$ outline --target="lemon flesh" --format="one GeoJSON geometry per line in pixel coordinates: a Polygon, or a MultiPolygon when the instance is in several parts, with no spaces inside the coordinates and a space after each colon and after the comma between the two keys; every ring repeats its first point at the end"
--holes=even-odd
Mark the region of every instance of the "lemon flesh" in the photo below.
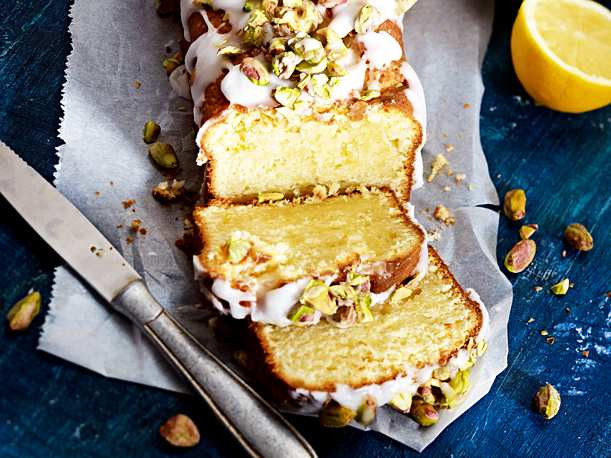
{"type": "Polygon", "coordinates": [[[519,79],[527,92],[538,102],[550,108],[563,112],[578,113],[588,111],[605,106],[611,102],[611,12],[603,6],[590,0],[525,0],[520,9],[513,28],[511,40],[511,49],[514,68],[519,79]]]}

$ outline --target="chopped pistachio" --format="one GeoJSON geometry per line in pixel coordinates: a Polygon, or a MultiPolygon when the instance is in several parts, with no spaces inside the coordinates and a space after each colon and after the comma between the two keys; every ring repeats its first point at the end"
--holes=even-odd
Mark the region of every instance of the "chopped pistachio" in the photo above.
{"type": "Polygon", "coordinates": [[[333,285],[329,287],[329,292],[334,296],[342,299],[346,299],[354,294],[354,292],[350,286],[345,284],[336,284],[338,285],[333,285]]]}
{"type": "Polygon", "coordinates": [[[311,280],[306,287],[301,297],[300,302],[311,306],[323,313],[329,315],[335,313],[337,307],[335,302],[329,295],[329,287],[322,280],[311,280]]]}
{"type": "Polygon", "coordinates": [[[380,13],[374,6],[370,5],[364,5],[361,9],[355,21],[354,27],[356,32],[359,34],[363,34],[369,32],[374,26],[376,22],[380,17],[380,13]]]}
{"type": "Polygon", "coordinates": [[[274,97],[276,101],[282,105],[290,108],[294,108],[295,102],[299,99],[301,92],[298,88],[278,87],[274,92],[274,97]]]}
{"type": "Polygon", "coordinates": [[[223,55],[234,56],[239,55],[244,53],[244,50],[238,47],[230,45],[220,47],[217,53],[219,55],[223,55]]]}
{"type": "Polygon", "coordinates": [[[325,50],[327,54],[327,58],[331,61],[337,60],[343,57],[348,53],[348,49],[345,45],[342,39],[333,29],[326,27],[317,31],[316,34],[322,41],[324,45],[325,50]]]}
{"type": "Polygon", "coordinates": [[[275,75],[282,79],[289,79],[292,75],[296,68],[299,63],[302,62],[302,58],[290,50],[276,55],[272,59],[272,70],[275,75]]]}
{"type": "Polygon", "coordinates": [[[321,60],[325,58],[325,51],[321,42],[314,38],[307,36],[306,37],[295,41],[291,43],[292,50],[307,63],[310,64],[317,64],[321,62],[321,60]]]}
{"type": "Polygon", "coordinates": [[[352,286],[359,286],[365,284],[369,279],[369,277],[364,275],[358,274],[356,272],[350,271],[347,274],[346,279],[347,283],[352,286]]]}
{"type": "Polygon", "coordinates": [[[436,155],[432,163],[431,168],[431,173],[427,178],[427,182],[431,183],[442,169],[444,167],[449,164],[448,159],[441,153],[436,155]]]}
{"type": "Polygon", "coordinates": [[[338,77],[345,76],[347,73],[346,69],[338,63],[333,61],[329,62],[326,69],[326,73],[330,76],[334,77],[338,77]]]}
{"type": "Polygon", "coordinates": [[[389,405],[399,411],[405,413],[409,413],[412,403],[412,395],[407,393],[398,393],[389,401],[389,405]]]}
{"type": "Polygon", "coordinates": [[[192,447],[198,444],[200,440],[200,434],[198,428],[188,416],[181,414],[179,414],[167,420],[160,428],[160,435],[168,442],[172,445],[178,447],[192,447]]]}
{"type": "Polygon", "coordinates": [[[319,63],[314,64],[310,64],[304,61],[300,63],[295,67],[297,71],[306,73],[311,74],[320,73],[324,72],[327,66],[328,61],[325,56],[319,63]]]}
{"type": "Polygon", "coordinates": [[[515,221],[521,220],[525,216],[526,212],[526,196],[524,190],[520,189],[514,189],[507,192],[504,198],[504,202],[503,209],[505,214],[510,220],[515,221]]]}
{"type": "Polygon", "coordinates": [[[558,391],[550,384],[548,383],[539,389],[535,395],[533,400],[535,409],[546,419],[552,419],[558,412],[561,405],[561,399],[558,391]]]}
{"type": "Polygon", "coordinates": [[[279,201],[284,199],[284,194],[279,192],[268,192],[266,193],[259,193],[258,196],[258,203],[269,202],[279,201]]]}
{"type": "Polygon", "coordinates": [[[242,35],[241,35],[243,43],[249,46],[259,46],[262,44],[264,37],[264,30],[263,25],[269,21],[265,13],[259,9],[254,9],[251,13],[247,22],[242,31],[242,35]]]}
{"type": "Polygon", "coordinates": [[[536,243],[530,239],[521,240],[513,246],[511,250],[507,254],[504,261],[504,265],[507,270],[512,273],[519,273],[525,270],[533,261],[536,253],[536,243]]]}
{"type": "Polygon", "coordinates": [[[262,62],[255,58],[248,57],[244,59],[240,65],[240,68],[243,74],[253,83],[259,86],[267,86],[269,83],[269,74],[265,66],[262,62]]]}
{"type": "Polygon", "coordinates": [[[414,399],[412,403],[410,411],[410,414],[413,419],[422,426],[431,426],[439,421],[439,414],[433,405],[422,401],[418,399],[414,399]]]}
{"type": "Polygon", "coordinates": [[[244,3],[243,8],[242,8],[244,12],[251,12],[255,7],[257,3],[256,1],[250,0],[245,0],[244,3]]]}
{"type": "Polygon", "coordinates": [[[143,141],[148,144],[153,143],[156,141],[161,132],[161,128],[155,121],[150,120],[145,123],[143,130],[143,141]]]}
{"type": "Polygon", "coordinates": [[[269,47],[268,45],[269,52],[273,55],[275,55],[286,51],[287,39],[284,37],[274,37],[270,42],[269,47]]]}
{"type": "Polygon", "coordinates": [[[363,294],[358,297],[356,305],[357,317],[358,321],[363,323],[373,321],[373,315],[370,309],[371,303],[372,303],[372,299],[370,294],[363,294]]]}
{"type": "Polygon", "coordinates": [[[149,154],[156,164],[161,167],[167,169],[176,169],[179,165],[178,159],[175,153],[174,149],[170,144],[158,142],[155,142],[149,146],[149,154]]]}
{"type": "Polygon", "coordinates": [[[359,423],[364,426],[368,426],[374,422],[376,417],[376,413],[377,407],[376,399],[370,395],[366,395],[364,398],[362,403],[357,410],[355,420],[359,423]]]}
{"type": "Polygon", "coordinates": [[[555,295],[565,295],[568,291],[570,284],[570,282],[568,278],[566,278],[555,284],[550,288],[551,292],[555,295]]]}
{"type": "Polygon", "coordinates": [[[529,239],[538,229],[538,225],[536,224],[529,224],[527,225],[523,225],[519,230],[519,234],[521,239],[529,239]]]}
{"type": "Polygon", "coordinates": [[[176,57],[176,55],[171,57],[170,57],[163,60],[162,65],[167,75],[169,75],[178,67],[182,64],[181,60],[176,57]]]}
{"type": "Polygon", "coordinates": [[[276,8],[278,8],[279,4],[279,0],[262,0],[261,5],[263,9],[268,15],[273,16],[275,12],[276,8]]]}
{"type": "Polygon", "coordinates": [[[10,308],[6,316],[9,323],[9,328],[13,331],[19,331],[26,330],[30,325],[34,318],[39,314],[42,300],[41,294],[37,291],[33,291],[17,302],[10,308]]]}
{"type": "Polygon", "coordinates": [[[315,312],[316,311],[312,308],[304,305],[300,305],[297,310],[289,319],[293,322],[298,323],[303,321],[307,321],[307,318],[313,316],[315,312]]]}
{"type": "Polygon", "coordinates": [[[242,262],[248,255],[251,248],[251,243],[247,240],[240,238],[236,236],[232,235],[227,242],[226,245],[228,260],[233,264],[238,264],[242,262]]]}
{"type": "Polygon", "coordinates": [[[343,427],[349,424],[356,416],[357,413],[347,407],[341,405],[332,399],[324,405],[319,414],[319,420],[322,426],[333,428],[343,427]]]}
{"type": "Polygon", "coordinates": [[[564,233],[564,237],[567,243],[575,249],[581,251],[590,251],[593,247],[593,238],[587,228],[581,224],[577,223],[572,223],[566,228],[564,233]]]}
{"type": "Polygon", "coordinates": [[[380,96],[381,94],[379,90],[373,89],[369,89],[364,91],[363,91],[360,97],[360,99],[364,101],[368,101],[376,98],[380,96]]]}
{"type": "Polygon", "coordinates": [[[306,73],[300,73],[299,76],[299,80],[297,83],[297,87],[302,90],[310,83],[311,79],[311,75],[310,75],[306,73]]]}
{"type": "Polygon", "coordinates": [[[413,292],[413,290],[405,286],[402,286],[397,289],[396,289],[392,295],[390,300],[392,304],[397,304],[409,297],[410,297],[413,292]]]}
{"type": "Polygon", "coordinates": [[[328,84],[328,77],[323,74],[315,74],[317,75],[312,75],[311,80],[311,86],[313,91],[315,95],[324,99],[329,99],[331,96],[331,89],[328,84]]]}
{"type": "Polygon", "coordinates": [[[540,331],[540,335],[543,336],[548,336],[549,334],[547,330],[544,329],[540,331]]]}
{"type": "Polygon", "coordinates": [[[450,370],[447,366],[443,366],[443,367],[438,368],[433,371],[432,376],[434,378],[441,381],[449,380],[451,376],[450,370]]]}

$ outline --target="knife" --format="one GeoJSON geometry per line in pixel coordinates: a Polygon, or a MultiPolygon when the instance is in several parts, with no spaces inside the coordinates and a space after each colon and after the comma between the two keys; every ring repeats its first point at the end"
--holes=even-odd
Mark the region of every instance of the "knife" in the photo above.
{"type": "Polygon", "coordinates": [[[82,213],[10,148],[0,140],[0,192],[41,237],[111,306],[134,322],[210,407],[215,414],[236,438],[251,457],[316,457],[314,450],[285,418],[179,324],[175,318],[155,300],[136,271],[82,213]]]}

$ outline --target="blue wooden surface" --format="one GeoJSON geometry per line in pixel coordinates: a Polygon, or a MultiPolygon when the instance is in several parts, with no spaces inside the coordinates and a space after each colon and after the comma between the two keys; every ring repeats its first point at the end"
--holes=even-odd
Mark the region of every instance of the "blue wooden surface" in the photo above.
{"type": "MultiPolygon", "coordinates": [[[[541,226],[536,238],[539,248],[535,263],[523,274],[511,277],[516,295],[509,324],[510,348],[508,369],[498,377],[489,394],[446,430],[422,455],[436,456],[611,456],[609,365],[611,265],[610,236],[611,107],[579,116],[556,113],[533,105],[513,75],[509,53],[510,29],[519,1],[498,1],[494,29],[483,72],[486,89],[481,116],[482,141],[496,186],[501,194],[513,187],[523,187],[529,196],[527,221],[541,226]],[[548,423],[529,409],[530,400],[537,387],[548,380],[559,388],[563,402],[559,415],[548,423]],[[593,230],[595,250],[583,255],[571,251],[563,258],[562,230],[571,221],[580,221],[593,230]],[[567,275],[576,286],[562,299],[548,293],[549,285],[567,275]],[[549,346],[538,331],[546,328],[557,340],[549,346]],[[535,284],[545,287],[541,293],[533,292],[535,284]],[[589,358],[582,357],[581,350],[590,350],[589,358]],[[537,320],[527,326],[529,317],[537,320]]],[[[0,325],[0,456],[12,457],[107,456],[241,456],[241,452],[207,409],[191,398],[104,378],[36,350],[37,333],[43,321],[42,313],[27,333],[15,335],[0,325]],[[162,420],[179,411],[194,417],[202,433],[202,443],[193,450],[179,451],[168,448],[156,433],[162,420]]],[[[0,8],[0,136],[49,180],[53,172],[65,58],[69,51],[68,0],[5,0],[0,8]]],[[[4,316],[11,304],[32,288],[39,289],[48,300],[56,257],[0,197],[0,310],[4,316]]],[[[381,435],[353,430],[322,430],[313,419],[291,418],[322,456],[412,456],[416,453],[381,435]]],[[[517,239],[517,227],[502,218],[499,237],[499,260],[517,239]]]]}

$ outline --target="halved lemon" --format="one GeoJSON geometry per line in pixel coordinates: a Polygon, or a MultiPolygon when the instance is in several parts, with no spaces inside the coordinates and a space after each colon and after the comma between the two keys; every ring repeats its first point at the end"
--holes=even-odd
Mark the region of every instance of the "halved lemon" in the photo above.
{"type": "Polygon", "coordinates": [[[603,6],[591,0],[525,0],[522,4],[513,27],[511,39],[511,49],[513,64],[518,78],[528,93],[535,101],[555,110],[573,113],[579,113],[599,108],[611,104],[611,11],[603,6]]]}

